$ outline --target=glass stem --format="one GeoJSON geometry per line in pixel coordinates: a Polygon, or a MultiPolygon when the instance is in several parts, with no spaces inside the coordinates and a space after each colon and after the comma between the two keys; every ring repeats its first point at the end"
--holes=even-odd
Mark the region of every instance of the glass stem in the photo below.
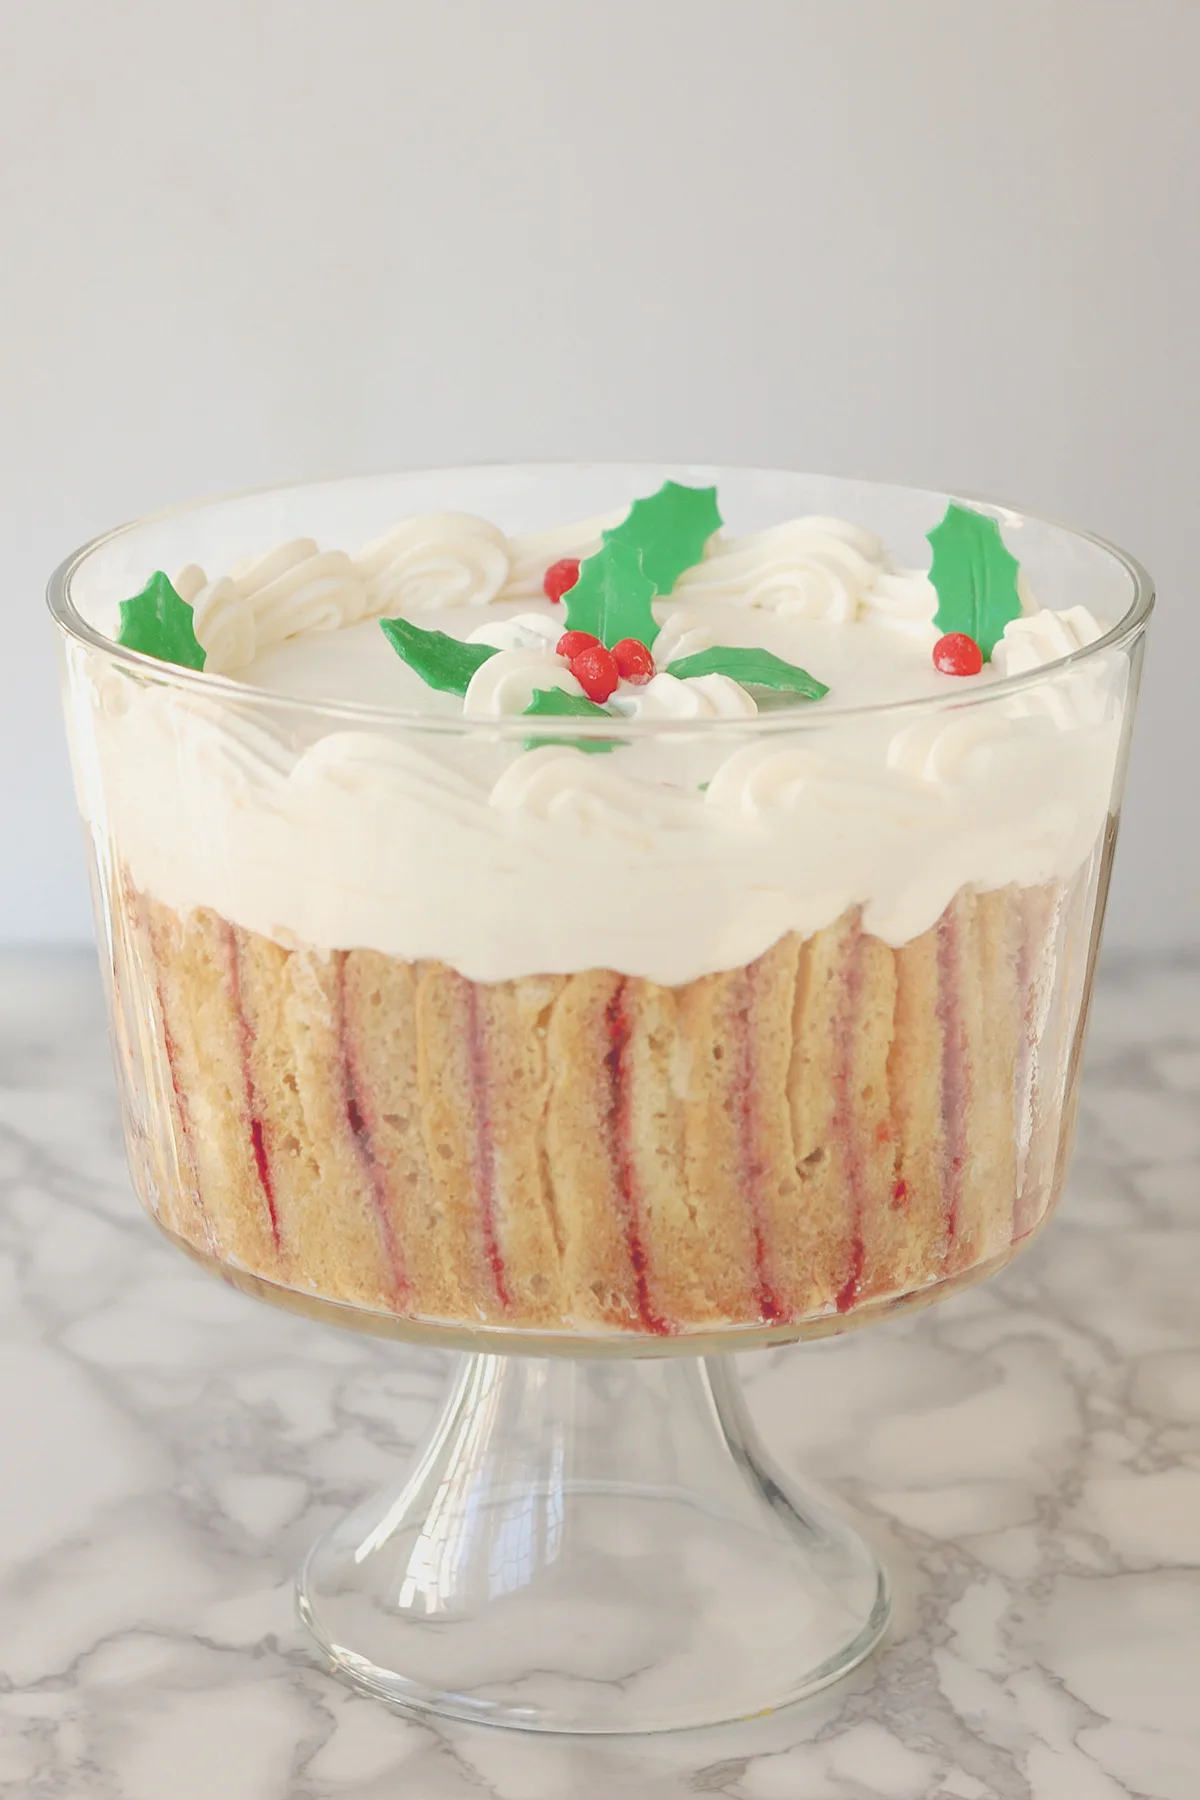
{"type": "Polygon", "coordinates": [[[467,1356],[405,1480],[359,1507],[315,1545],[300,1579],[300,1611],[333,1663],[359,1685],[410,1707],[524,1729],[614,1731],[661,1729],[744,1715],[797,1697],[844,1673],[876,1643],[887,1617],[886,1584],[874,1557],[852,1529],[796,1488],[766,1453],[746,1409],[733,1359],[592,1360],[467,1356]]]}

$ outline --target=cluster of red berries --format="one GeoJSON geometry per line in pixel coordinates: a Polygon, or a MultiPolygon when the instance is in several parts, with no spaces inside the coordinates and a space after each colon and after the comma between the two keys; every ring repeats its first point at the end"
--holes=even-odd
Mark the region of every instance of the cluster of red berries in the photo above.
{"type": "MultiPolygon", "coordinates": [[[[594,634],[570,629],[558,641],[555,652],[566,661],[587,697],[597,704],[603,704],[616,689],[621,678],[635,685],[643,685],[652,679],[656,671],[653,657],[647,646],[635,638],[622,639],[609,650],[594,634]]],[[[563,558],[546,571],[543,587],[548,598],[556,604],[577,582],[580,566],[578,558],[563,558]]]]}
{"type": "Polygon", "coordinates": [[[932,655],[935,666],[940,672],[957,676],[971,676],[979,673],[983,665],[982,651],[978,643],[966,633],[948,633],[939,638],[933,648],[932,655]]]}
{"type": "Polygon", "coordinates": [[[619,680],[623,679],[635,685],[643,685],[651,680],[656,672],[651,651],[636,638],[622,639],[609,650],[592,634],[572,629],[563,634],[556,647],[557,654],[568,662],[572,673],[589,699],[598,704],[605,702],[617,688],[619,680]]]}

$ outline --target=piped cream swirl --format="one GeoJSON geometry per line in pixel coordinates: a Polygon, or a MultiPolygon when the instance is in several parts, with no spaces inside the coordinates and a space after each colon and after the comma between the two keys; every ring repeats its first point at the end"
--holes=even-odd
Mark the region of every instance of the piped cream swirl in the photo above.
{"type": "Polygon", "coordinates": [[[710,540],[703,561],[682,573],[672,594],[679,602],[720,601],[777,611],[786,616],[841,623],[869,616],[885,623],[930,624],[937,598],[926,576],[892,569],[876,536],[841,520],[811,517],[745,536],[710,540]]]}
{"type": "Polygon", "coordinates": [[[523,715],[538,691],[558,690],[572,697],[583,697],[583,689],[565,660],[547,650],[500,650],[481,666],[471,678],[463,702],[464,715],[468,717],[497,717],[523,715]]]}
{"type": "Polygon", "coordinates": [[[300,538],[236,565],[227,576],[210,583],[201,568],[190,564],[176,577],[176,589],[193,607],[195,633],[206,653],[206,666],[224,673],[238,673],[269,647],[306,632],[333,631],[364,616],[369,609],[368,590],[347,554],[340,550],[322,551],[312,539],[300,538]]]}
{"type": "Polygon", "coordinates": [[[509,541],[497,527],[471,514],[448,513],[421,516],[403,521],[364,547],[354,561],[370,595],[370,610],[377,614],[405,615],[432,607],[485,606],[499,595],[510,573],[509,541]]]}

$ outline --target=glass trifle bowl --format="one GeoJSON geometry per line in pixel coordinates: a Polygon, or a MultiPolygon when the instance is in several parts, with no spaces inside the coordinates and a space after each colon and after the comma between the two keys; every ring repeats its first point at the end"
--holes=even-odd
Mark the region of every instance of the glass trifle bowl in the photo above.
{"type": "Polygon", "coordinates": [[[74,769],[88,836],[129,1159],[139,1197],[162,1231],[208,1270],[264,1299],[363,1332],[440,1343],[464,1356],[413,1469],[317,1542],[299,1579],[299,1610],[332,1664],[360,1687],[406,1707],[535,1730],[627,1731],[714,1722],[783,1705],[848,1671],[872,1649],[888,1622],[887,1579],[854,1527],[775,1468],[750,1427],[728,1352],[836,1333],[942,1297],[1002,1267],[1047,1219],[1061,1187],[1151,589],[1135,562],[1103,541],[1030,516],[941,494],[773,471],[576,464],[464,469],[294,487],[191,507],[121,528],[79,551],[53,577],[74,769]]]}

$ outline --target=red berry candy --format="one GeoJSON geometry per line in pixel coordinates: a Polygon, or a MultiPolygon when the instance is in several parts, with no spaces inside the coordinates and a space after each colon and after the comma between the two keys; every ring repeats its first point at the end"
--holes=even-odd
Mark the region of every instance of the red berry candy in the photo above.
{"type": "Polygon", "coordinates": [[[571,659],[571,670],[589,699],[598,704],[605,702],[617,688],[619,678],[617,665],[611,652],[596,641],[581,650],[571,659]]]}
{"type": "Polygon", "coordinates": [[[983,656],[978,643],[967,634],[954,632],[942,636],[933,647],[933,661],[939,671],[953,676],[971,676],[979,673],[983,665],[983,656]]]}
{"type": "Polygon", "coordinates": [[[617,642],[612,649],[612,656],[621,678],[635,685],[644,685],[652,679],[656,671],[653,656],[645,644],[635,638],[627,638],[617,642]]]}
{"type": "Polygon", "coordinates": [[[580,559],[568,557],[558,560],[547,569],[543,581],[543,589],[548,599],[554,603],[560,602],[564,594],[575,586],[579,576],[580,559]]]}
{"type": "Polygon", "coordinates": [[[600,641],[594,634],[578,630],[569,630],[560,637],[556,646],[556,654],[570,661],[586,648],[599,645],[600,641]]]}

